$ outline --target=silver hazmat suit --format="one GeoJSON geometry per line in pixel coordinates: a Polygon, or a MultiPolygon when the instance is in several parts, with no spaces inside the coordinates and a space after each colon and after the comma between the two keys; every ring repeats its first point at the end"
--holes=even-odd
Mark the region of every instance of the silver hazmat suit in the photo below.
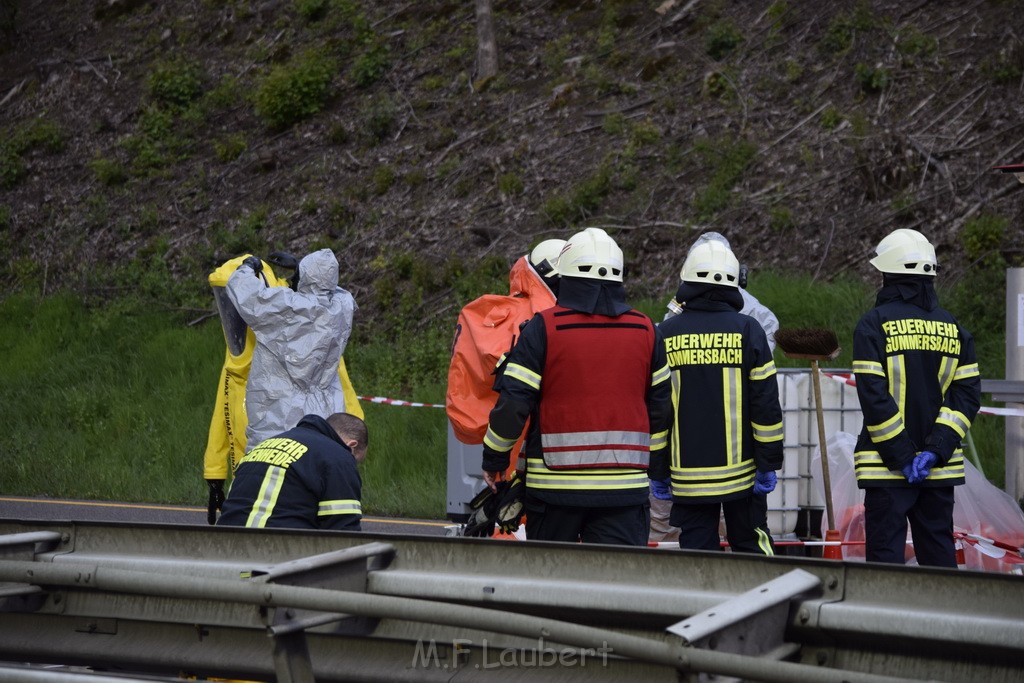
{"type": "Polygon", "coordinates": [[[288,287],[270,287],[247,266],[240,266],[227,281],[227,293],[236,310],[255,335],[256,343],[246,389],[247,450],[264,440],[295,426],[305,414],[314,414],[324,417],[344,410],[344,397],[338,374],[338,365],[351,333],[354,312],[357,307],[351,294],[338,286],[339,264],[331,249],[323,249],[303,257],[299,265],[299,281],[295,291],[288,287]]]}

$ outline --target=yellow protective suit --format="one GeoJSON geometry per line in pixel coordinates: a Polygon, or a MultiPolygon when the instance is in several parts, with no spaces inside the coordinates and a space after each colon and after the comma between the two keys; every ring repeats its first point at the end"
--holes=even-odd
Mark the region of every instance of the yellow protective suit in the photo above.
{"type": "MultiPolygon", "coordinates": [[[[225,359],[220,375],[217,394],[208,434],[208,441],[204,456],[204,480],[226,480],[235,469],[245,453],[247,418],[245,410],[245,389],[255,345],[255,336],[239,317],[223,293],[228,279],[249,254],[230,259],[208,276],[208,280],[215,293],[225,333],[226,348],[225,359]]],[[[346,411],[362,419],[364,414],[342,358],[339,363],[338,372],[344,395],[346,411]]],[[[287,280],[276,275],[269,264],[264,262],[262,272],[269,286],[288,286],[287,280]]]]}

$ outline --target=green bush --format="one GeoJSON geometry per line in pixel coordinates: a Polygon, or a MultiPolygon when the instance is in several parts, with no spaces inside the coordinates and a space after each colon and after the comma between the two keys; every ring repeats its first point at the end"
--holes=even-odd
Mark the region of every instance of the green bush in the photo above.
{"type": "Polygon", "coordinates": [[[234,133],[214,142],[214,148],[217,158],[221,161],[226,163],[237,159],[247,148],[247,143],[244,134],[240,133],[234,133]]]}
{"type": "Polygon", "coordinates": [[[721,20],[708,27],[705,36],[705,52],[715,60],[719,60],[726,56],[744,41],[742,34],[732,21],[726,20],[721,20]]]}
{"type": "Polygon", "coordinates": [[[152,100],[162,105],[174,108],[181,108],[196,100],[202,93],[202,73],[198,64],[182,59],[156,63],[146,80],[148,93],[152,100]]]}
{"type": "Polygon", "coordinates": [[[257,114],[271,127],[279,129],[288,127],[321,111],[330,94],[330,85],[337,68],[333,59],[319,51],[308,51],[284,65],[274,67],[262,81],[255,94],[255,106],[257,114]]]}
{"type": "Polygon", "coordinates": [[[314,22],[322,19],[326,15],[328,7],[328,0],[294,0],[294,5],[297,12],[302,19],[308,22],[314,22]]]}
{"type": "Polygon", "coordinates": [[[706,169],[710,170],[710,181],[697,195],[694,200],[694,205],[697,210],[700,220],[709,220],[718,212],[728,206],[732,199],[731,189],[740,179],[745,169],[753,159],[757,150],[756,146],[745,140],[727,137],[715,140],[704,138],[695,142],[695,150],[704,163],[706,169]]]}
{"type": "Polygon", "coordinates": [[[373,144],[381,142],[389,135],[397,114],[397,107],[392,99],[385,94],[381,94],[371,99],[364,107],[361,113],[364,137],[373,144]]]}
{"type": "Polygon", "coordinates": [[[119,161],[110,159],[103,157],[97,157],[89,163],[90,168],[98,180],[103,184],[109,186],[120,185],[127,181],[128,177],[127,171],[119,161]]]}
{"type": "Polygon", "coordinates": [[[26,173],[24,163],[19,153],[10,144],[0,143],[0,187],[7,188],[14,187],[26,173]]]}
{"type": "Polygon", "coordinates": [[[355,84],[360,87],[367,87],[379,81],[387,72],[390,66],[389,56],[386,46],[376,45],[359,56],[354,62],[350,70],[350,77],[355,84]]]}
{"type": "Polygon", "coordinates": [[[394,183],[396,176],[394,169],[390,165],[383,164],[376,167],[372,174],[372,183],[374,194],[379,196],[384,194],[391,188],[394,183]]]}
{"type": "Polygon", "coordinates": [[[863,63],[858,63],[855,67],[855,75],[863,91],[867,93],[876,93],[882,90],[889,84],[891,77],[889,70],[881,66],[872,67],[863,63]]]}

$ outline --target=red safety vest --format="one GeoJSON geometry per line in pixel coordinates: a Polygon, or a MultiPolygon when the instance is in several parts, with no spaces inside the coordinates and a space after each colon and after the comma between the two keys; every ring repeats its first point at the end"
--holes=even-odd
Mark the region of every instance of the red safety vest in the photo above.
{"type": "Polygon", "coordinates": [[[617,317],[587,314],[556,306],[540,313],[544,321],[547,339],[540,416],[544,462],[551,470],[608,467],[648,468],[650,453],[650,426],[646,400],[652,377],[651,359],[656,336],[653,324],[647,316],[633,309],[617,317]]]}

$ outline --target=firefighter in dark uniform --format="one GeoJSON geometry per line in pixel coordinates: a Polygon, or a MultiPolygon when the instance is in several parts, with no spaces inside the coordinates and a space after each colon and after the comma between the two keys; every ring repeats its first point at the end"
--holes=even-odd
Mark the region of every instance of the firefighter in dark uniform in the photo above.
{"type": "Polygon", "coordinates": [[[587,228],[568,240],[555,265],[561,278],[557,305],[535,315],[524,328],[498,383],[499,398],[491,413],[483,451],[483,478],[492,489],[509,466],[509,452],[532,412],[535,418],[524,452],[528,453],[524,505],[527,539],[646,546],[649,526],[648,466],[665,457],[665,437],[671,411],[671,396],[663,340],[649,317],[629,307],[624,296],[622,252],[612,238],[599,228],[587,228]],[[529,438],[540,439],[539,449],[534,448],[529,438]]]}
{"type": "Polygon", "coordinates": [[[311,414],[302,418],[294,428],[259,443],[243,457],[236,471],[217,525],[346,530],[361,530],[361,479],[357,467],[366,457],[369,433],[362,419],[346,413],[335,413],[326,418],[311,414]]]}
{"type": "Polygon", "coordinates": [[[669,439],[671,454],[669,471],[653,472],[651,478],[670,485],[673,503],[670,518],[670,525],[680,527],[679,546],[687,549],[720,550],[719,518],[724,513],[728,541],[732,551],[774,555],[774,551],[767,523],[767,496],[777,485],[776,471],[783,465],[783,425],[775,367],[766,334],[756,319],[739,313],[744,304],[739,288],[739,263],[730,249],[719,241],[707,241],[694,247],[684,261],[677,301],[682,302],[682,312],[659,325],[665,340],[675,412],[669,439]]]}
{"type": "Polygon", "coordinates": [[[858,486],[864,490],[866,551],[867,561],[904,564],[908,519],[918,565],[956,568],[953,526],[954,487],[966,481],[961,445],[980,406],[980,378],[972,336],[939,303],[934,287],[937,265],[934,248],[922,234],[912,229],[896,229],[879,243],[870,264],[883,273],[883,286],[877,294],[875,307],[861,318],[854,333],[853,368],[864,424],[856,445],[855,470],[858,486]]]}

